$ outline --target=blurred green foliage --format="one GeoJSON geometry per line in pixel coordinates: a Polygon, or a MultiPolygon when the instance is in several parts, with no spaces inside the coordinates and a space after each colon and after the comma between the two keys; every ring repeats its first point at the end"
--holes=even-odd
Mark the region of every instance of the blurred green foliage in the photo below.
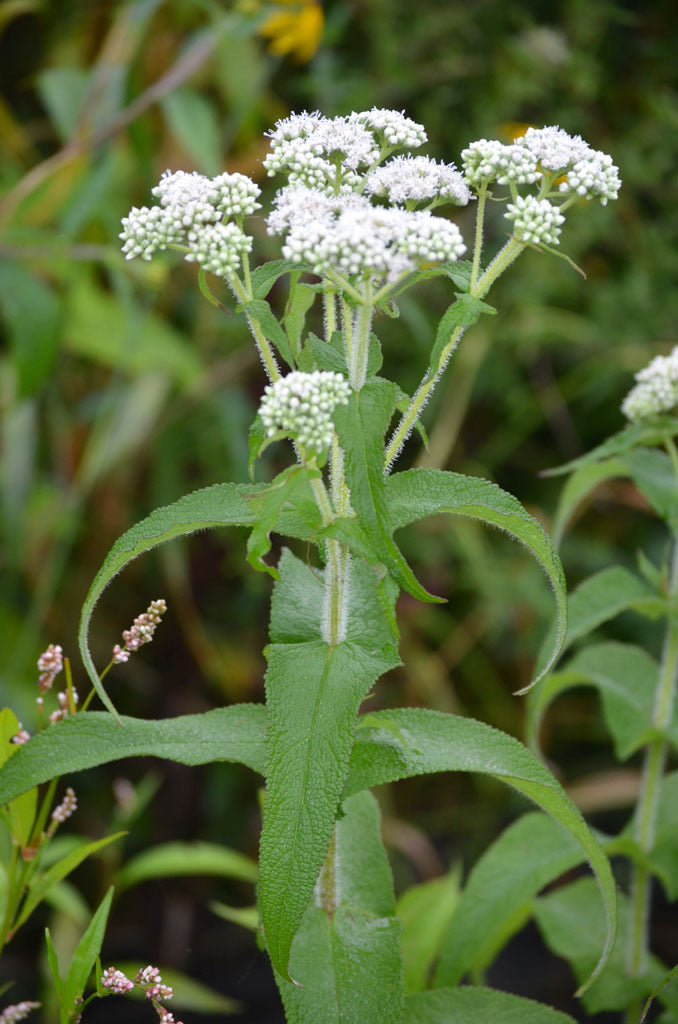
{"type": "MultiPolygon", "coordinates": [[[[575,456],[623,425],[618,407],[636,369],[678,342],[678,96],[675,13],[668,3],[477,1],[335,0],[301,3],[289,55],[273,56],[291,41],[269,26],[280,5],[262,0],[9,0],[0,10],[0,321],[7,341],[0,355],[2,589],[0,593],[0,689],[30,730],[38,654],[52,641],[74,654],[78,609],[94,572],[117,535],[156,506],[217,480],[247,478],[247,431],[264,382],[243,318],[206,304],[196,287],[195,268],[176,259],[125,264],[118,247],[119,220],[133,204],[143,205],[165,167],[249,173],[263,185],[264,132],[291,110],[318,108],[330,115],[377,106],[401,108],[428,128],[430,155],[453,162],[467,142],[482,136],[511,139],[517,126],[557,123],[613,156],[625,181],[618,203],[606,208],[591,204],[571,215],[561,246],[587,274],[586,282],[563,262],[529,252],[499,283],[491,298],[501,315],[472,329],[426,412],[431,444],[428,456],[411,441],[403,460],[492,477],[548,522],[560,484],[538,472],[575,456]],[[319,24],[324,29],[316,55],[306,60],[319,24]]],[[[442,609],[402,599],[404,669],[390,675],[371,704],[414,704],[469,713],[520,736],[524,710],[511,692],[526,682],[551,610],[545,583],[525,554],[466,522],[453,532],[443,523],[423,527],[406,551],[427,587],[452,598],[442,609]]],[[[268,581],[243,566],[243,542],[228,534],[168,546],[133,566],[111,586],[96,617],[93,645],[102,663],[133,617],[162,592],[171,608],[152,649],[115,670],[114,693],[120,711],[157,716],[261,697],[268,581]]],[[[488,783],[452,778],[441,801],[438,783],[419,779],[384,797],[399,881],[439,871],[439,855],[417,829],[432,835],[446,856],[478,852],[513,810],[488,783]]],[[[571,584],[606,564],[632,564],[637,547],[656,555],[660,536],[629,484],[617,483],[602,490],[564,542],[564,565],[571,584]]],[[[176,802],[172,814],[141,830],[153,842],[173,834],[224,840],[220,817],[230,815],[229,844],[250,852],[256,848],[257,816],[246,809],[252,783],[234,769],[213,767],[176,802]]],[[[400,318],[376,324],[403,389],[412,391],[424,371],[431,332],[451,298],[444,284],[433,282],[402,303],[400,318]]],[[[608,767],[595,703],[575,696],[554,719],[558,754],[577,739],[577,760],[564,761],[572,778],[608,767]]],[[[83,785],[104,821],[110,802],[103,773],[83,785]]],[[[261,220],[254,222],[261,257],[277,254],[261,220]]],[[[171,770],[166,785],[171,801],[187,777],[171,770]]],[[[505,228],[498,215],[487,245],[500,245],[505,228]]],[[[462,231],[471,231],[470,213],[461,212],[462,231]]]]}

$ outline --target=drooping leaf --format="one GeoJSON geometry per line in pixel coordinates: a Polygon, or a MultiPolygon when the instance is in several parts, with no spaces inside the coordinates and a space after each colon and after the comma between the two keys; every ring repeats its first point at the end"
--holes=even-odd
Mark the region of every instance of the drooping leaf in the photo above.
{"type": "Polygon", "coordinates": [[[395,915],[395,903],[390,866],[379,834],[379,811],[374,797],[368,793],[361,793],[344,801],[344,814],[336,824],[334,856],[323,879],[322,898],[329,904],[326,908],[316,905],[308,907],[292,948],[290,973],[299,984],[295,985],[276,974],[276,978],[283,1000],[289,1024],[309,1024],[313,1021],[324,1024],[400,1024],[403,1006],[402,967],[400,953],[400,924],[395,915]]]}
{"type": "Polygon", "coordinates": [[[460,894],[460,870],[454,867],[447,875],[417,884],[406,890],[398,900],[396,911],[403,928],[402,941],[405,987],[408,993],[426,989],[430,971],[439,953],[440,946],[458,902],[460,894]]]}
{"type": "Polygon", "coordinates": [[[335,411],[335,424],[344,454],[346,479],[351,492],[351,501],[368,539],[395,580],[412,595],[423,601],[441,601],[428,593],[417,580],[392,538],[393,528],[389,513],[384,474],[384,437],[394,410],[396,399],[396,385],[375,377],[366,383],[359,393],[352,393],[348,404],[335,411]]]}
{"type": "MultiPolygon", "coordinates": [[[[647,743],[655,734],[653,723],[653,707],[659,666],[644,650],[633,645],[614,642],[586,646],[558,672],[545,679],[528,697],[527,731],[529,744],[537,749],[540,724],[548,707],[559,694],[578,686],[594,686],[601,695],[605,719],[614,741],[616,755],[621,762],[647,743]]],[[[669,732],[674,744],[678,744],[678,713],[674,713],[669,732]]]]}
{"type": "Polygon", "coordinates": [[[543,887],[580,862],[584,856],[581,846],[557,821],[540,812],[530,812],[511,824],[485,852],[473,868],[445,934],[435,978],[435,986],[457,986],[467,972],[485,969],[515,932],[523,926],[531,914],[535,897],[543,887]]]}
{"type": "Polygon", "coordinates": [[[280,578],[274,589],[266,682],[268,721],[267,792],[261,843],[258,892],[267,945],[274,967],[286,978],[291,944],[313,890],[330,839],[350,755],[356,715],[362,699],[379,676],[399,663],[390,626],[378,612],[378,578],[372,566],[354,562],[346,640],[332,648],[321,638],[322,584],[317,574],[285,550],[280,563],[280,578]],[[363,613],[366,606],[372,610],[368,617],[363,613]]]}
{"type": "MultiPolygon", "coordinates": [[[[582,878],[536,900],[534,914],[545,943],[553,953],[566,959],[570,964],[577,980],[586,978],[596,958],[599,945],[603,939],[605,924],[599,901],[595,897],[595,884],[591,878],[582,878]]],[[[629,976],[626,964],[627,937],[630,920],[630,909],[627,897],[621,891],[618,895],[619,909],[619,928],[617,941],[607,964],[599,976],[583,994],[582,1001],[588,1013],[595,1013],[605,1010],[623,1010],[635,999],[645,997],[664,977],[666,968],[657,957],[649,954],[647,971],[636,977],[629,976]]]]}
{"type": "Polygon", "coordinates": [[[122,890],[149,880],[174,876],[214,875],[255,882],[257,875],[257,864],[249,858],[229,848],[206,842],[177,842],[159,844],[146,850],[125,862],[116,874],[114,882],[117,889],[122,890]]]}
{"type": "Polygon", "coordinates": [[[403,1024],[480,1024],[485,1022],[493,1024],[576,1024],[573,1018],[562,1012],[529,999],[491,989],[476,987],[464,987],[453,989],[436,989],[407,996],[403,1024]]]}
{"type": "Polygon", "coordinates": [[[262,485],[231,484],[225,483],[204,489],[185,496],[171,505],[154,510],[148,517],[132,527],[115,542],[92,584],[82,607],[78,638],[81,656],[89,677],[103,703],[115,715],[115,709],[102,684],[92,660],[87,641],[91,615],[101,594],[112,578],[137,556],[168,540],[208,528],[231,525],[245,526],[254,524],[254,515],[248,503],[250,497],[263,489],[262,485]]]}
{"type": "Polygon", "coordinates": [[[599,960],[583,990],[600,973],[610,954],[616,933],[616,887],[607,858],[577,809],[558,782],[537,757],[515,739],[481,722],[429,710],[407,708],[376,712],[370,715],[370,726],[358,729],[353,747],[349,774],[345,786],[345,794],[407,777],[441,771],[475,771],[491,775],[520,791],[553,817],[577,840],[596,875],[604,906],[606,934],[598,949],[599,960]],[[388,724],[382,729],[376,725],[383,718],[388,724]]]}
{"type": "MultiPolygon", "coordinates": [[[[552,641],[550,655],[540,672],[530,685],[534,685],[550,668],[558,657],[566,633],[567,605],[564,575],[560,561],[552,542],[539,523],[530,515],[515,498],[489,481],[434,469],[416,469],[390,475],[387,479],[388,502],[392,525],[397,529],[422,518],[442,513],[447,513],[475,519],[503,530],[527,547],[545,572],[554,592],[557,613],[556,628],[552,641]]],[[[517,692],[524,693],[527,687],[517,692]]]]}
{"type": "Polygon", "coordinates": [[[67,1024],[71,1021],[76,998],[81,997],[100,951],[102,945],[114,890],[110,887],[94,914],[73,955],[68,973],[64,982],[61,1015],[62,1024],[67,1024]]]}
{"type": "Polygon", "coordinates": [[[263,776],[265,761],[266,710],[263,705],[245,704],[219,708],[205,713],[158,720],[144,720],[123,716],[120,723],[106,712],[80,712],[52,725],[17,749],[15,757],[0,769],[0,806],[33,786],[45,782],[58,775],[68,774],[133,756],[153,756],[189,765],[196,765],[219,761],[233,761],[245,764],[263,776]]]}

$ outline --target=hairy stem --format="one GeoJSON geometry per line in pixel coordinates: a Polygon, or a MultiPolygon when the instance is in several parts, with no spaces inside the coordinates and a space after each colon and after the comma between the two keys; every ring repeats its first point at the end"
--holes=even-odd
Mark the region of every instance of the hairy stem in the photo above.
{"type": "Polygon", "coordinates": [[[359,306],[354,321],[353,340],[348,364],[349,376],[349,382],[353,390],[357,392],[361,390],[366,380],[372,318],[374,311],[371,281],[367,281],[365,288],[365,293],[363,301],[359,306]]]}
{"type": "MultiPolygon", "coordinates": [[[[672,719],[678,676],[678,535],[674,535],[670,581],[669,612],[653,713],[653,725],[660,734],[665,733],[672,719]]],[[[654,846],[659,798],[668,745],[663,735],[658,735],[646,748],[643,769],[641,790],[634,821],[634,838],[643,852],[650,854],[654,846]]],[[[627,950],[627,970],[633,976],[641,975],[646,968],[649,944],[649,914],[651,890],[651,877],[645,866],[634,864],[631,887],[631,922],[627,950]]]]}
{"type": "MultiPolygon", "coordinates": [[[[228,282],[237,298],[242,303],[247,320],[265,369],[271,382],[277,381],[281,375],[273,351],[258,322],[248,314],[247,305],[252,299],[252,293],[234,273],[228,277],[228,282]]],[[[249,270],[246,271],[249,277],[249,270]]]]}

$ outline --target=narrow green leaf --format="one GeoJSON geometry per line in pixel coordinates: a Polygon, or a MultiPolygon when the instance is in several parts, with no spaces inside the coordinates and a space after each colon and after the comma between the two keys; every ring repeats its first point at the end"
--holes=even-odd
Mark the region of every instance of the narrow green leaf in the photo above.
{"type": "Polygon", "coordinates": [[[256,267],[251,273],[251,284],[253,299],[265,299],[273,286],[280,277],[287,273],[295,273],[299,271],[300,265],[292,261],[281,259],[267,262],[256,267]]]}
{"type": "Polygon", "coordinates": [[[440,946],[458,902],[460,894],[460,873],[457,867],[445,876],[421,883],[406,890],[399,898],[396,909],[403,928],[402,939],[405,987],[408,993],[428,988],[428,978],[431,968],[439,953],[440,946]]]}
{"type": "Polygon", "coordinates": [[[114,890],[110,887],[94,914],[89,925],[77,946],[64,985],[62,1018],[66,1022],[71,1019],[63,1010],[72,1011],[75,1006],[75,1000],[83,995],[86,985],[102,945],[114,890]]]}
{"type": "Polygon", "coordinates": [[[393,528],[389,515],[383,466],[384,456],[384,438],[395,407],[397,388],[391,382],[375,378],[366,383],[359,393],[352,393],[348,404],[335,411],[335,421],[340,443],[344,451],[346,477],[351,493],[351,501],[368,539],[393,577],[402,587],[419,600],[438,602],[442,600],[429,594],[417,580],[392,538],[393,528]]]}
{"type": "Polygon", "coordinates": [[[128,860],[116,874],[114,883],[120,891],[148,880],[176,876],[212,875],[238,879],[254,883],[257,877],[257,864],[249,858],[231,849],[206,842],[180,842],[176,841],[157,845],[128,860]]]}
{"type": "Polygon", "coordinates": [[[457,293],[456,301],[450,305],[439,322],[433,347],[430,354],[428,378],[435,377],[440,370],[440,361],[444,350],[449,343],[454,330],[458,327],[466,327],[474,325],[483,313],[496,314],[496,308],[466,293],[457,293]]]}
{"type": "Polygon", "coordinates": [[[247,499],[263,489],[262,485],[224,483],[191,493],[171,505],[156,509],[146,518],[132,527],[116,541],[92,583],[82,608],[79,630],[79,647],[83,662],[89,677],[103,703],[113,714],[117,713],[101,682],[92,660],[88,645],[89,625],[94,608],[101,594],[112,578],[137,556],[169,540],[190,534],[202,529],[231,525],[245,526],[254,523],[254,516],[247,499]]]}
{"type": "MultiPolygon", "coordinates": [[[[576,687],[593,686],[600,692],[605,719],[614,740],[616,756],[622,761],[646,744],[655,734],[653,723],[654,695],[660,666],[642,649],[628,644],[609,642],[587,646],[567,663],[562,670],[549,676],[528,696],[527,729],[528,741],[534,749],[538,749],[538,738],[541,722],[548,707],[559,694],[576,687]]],[[[678,745],[678,708],[668,731],[673,742],[678,745]]]]}
{"type": "Polygon", "coordinates": [[[32,788],[11,802],[7,808],[11,825],[11,831],[14,838],[21,848],[28,846],[36,816],[38,793],[37,788],[32,788]]]}
{"type": "Polygon", "coordinates": [[[301,339],[305,324],[307,314],[316,299],[316,290],[311,286],[298,282],[299,271],[291,277],[290,295],[284,317],[284,326],[289,342],[291,350],[296,360],[298,360],[301,348],[301,339]]]}
{"type": "Polygon", "coordinates": [[[261,843],[258,892],[268,949],[274,967],[286,978],[291,944],[311,896],[330,839],[351,750],[355,720],[361,701],[379,676],[399,663],[389,623],[378,613],[377,576],[372,566],[354,563],[346,641],[331,649],[320,637],[320,617],[322,606],[322,584],[319,576],[285,550],[280,563],[280,579],[274,588],[266,681],[268,720],[267,792],[261,843]]]}
{"type": "Polygon", "coordinates": [[[291,369],[296,369],[296,364],[287,335],[279,323],[267,301],[263,299],[253,299],[242,306],[247,315],[259,324],[267,340],[275,345],[279,353],[291,369]]]}
{"type": "MultiPolygon", "coordinates": [[[[676,964],[654,988],[648,997],[642,1012],[639,1024],[644,1024],[648,1012],[651,1004],[654,1000],[678,974],[678,966],[676,964]]],[[[666,1017],[662,1019],[669,1024],[666,1017]]]]}
{"type": "Polygon", "coordinates": [[[26,898],[15,926],[17,930],[29,917],[53,886],[65,878],[88,857],[127,834],[122,831],[106,837],[100,840],[91,842],[77,848],[42,874],[36,875],[31,884],[26,898]]]}
{"type": "Polygon", "coordinates": [[[324,874],[321,900],[327,902],[327,911],[316,905],[308,907],[293,945],[290,969],[297,986],[276,975],[289,1024],[307,1024],[312,1020],[324,1024],[400,1024],[403,1006],[402,970],[400,952],[400,924],[394,915],[395,903],[390,867],[380,836],[378,805],[371,793],[361,793],[344,801],[344,814],[336,824],[334,857],[331,868],[324,874]]]}
{"type": "Polygon", "coordinates": [[[663,416],[649,422],[628,425],[625,429],[607,439],[600,445],[581,456],[562,465],[543,472],[545,476],[562,475],[587,464],[595,463],[614,456],[623,455],[643,446],[650,447],[663,444],[665,440],[678,434],[678,418],[670,416],[663,416]]]}
{"type": "Polygon", "coordinates": [[[643,493],[659,516],[675,530],[678,525],[678,484],[675,471],[671,460],[665,452],[647,448],[639,447],[626,454],[623,460],[627,467],[630,475],[638,489],[643,493]]]}
{"type": "Polygon", "coordinates": [[[259,924],[259,913],[256,906],[246,907],[232,907],[217,901],[214,901],[209,904],[209,908],[212,912],[226,920],[235,923],[252,932],[256,932],[259,924]]]}
{"type": "Polygon", "coordinates": [[[534,898],[543,887],[580,862],[584,856],[581,846],[555,819],[538,812],[530,812],[511,824],[484,853],[471,872],[445,934],[435,978],[435,986],[457,986],[468,971],[483,971],[530,915],[534,898]]]}
{"type": "Polygon", "coordinates": [[[15,757],[0,769],[0,806],[35,785],[48,781],[58,775],[68,774],[133,756],[153,756],[189,765],[196,765],[219,761],[241,762],[263,776],[265,760],[266,711],[264,705],[244,704],[219,708],[205,713],[158,720],[135,719],[123,716],[120,724],[106,712],[80,712],[52,725],[17,749],[15,757]]]}
{"type": "Polygon", "coordinates": [[[537,757],[515,739],[485,724],[469,719],[422,709],[391,709],[371,714],[371,722],[384,718],[390,723],[384,730],[371,726],[357,731],[351,755],[350,769],[344,792],[350,794],[366,788],[407,777],[441,771],[475,771],[491,775],[520,791],[555,818],[580,844],[596,875],[605,908],[606,934],[599,960],[582,992],[599,973],[610,955],[616,932],[616,887],[607,858],[577,809],[558,782],[537,757]],[[399,740],[393,730],[394,724],[404,739],[399,740]]]}
{"type": "MultiPolygon", "coordinates": [[[[553,953],[567,959],[578,981],[586,977],[595,961],[605,930],[605,923],[599,902],[595,897],[595,884],[591,878],[583,878],[537,899],[535,906],[535,917],[545,943],[553,953]]],[[[635,977],[630,976],[626,967],[627,938],[630,921],[630,909],[626,895],[620,891],[618,895],[619,907],[619,933],[612,954],[604,970],[583,995],[582,1002],[588,1013],[595,1013],[605,1010],[625,1010],[634,999],[644,997],[662,980],[667,968],[658,958],[650,954],[646,971],[635,977]]]]}
{"type": "Polygon", "coordinates": [[[552,534],[555,546],[560,547],[564,533],[577,506],[602,483],[612,478],[627,475],[628,471],[623,461],[618,458],[611,458],[600,462],[587,463],[575,469],[568,478],[560,494],[554,518],[552,534]]]}
{"type": "Polygon", "coordinates": [[[445,513],[472,518],[499,528],[523,544],[532,554],[545,572],[554,592],[557,616],[550,654],[546,663],[530,685],[516,692],[523,694],[547,673],[558,657],[566,634],[567,614],[567,602],[564,576],[560,560],[552,542],[541,526],[522,506],[515,498],[489,481],[434,469],[414,469],[390,475],[386,482],[391,520],[395,530],[427,516],[445,513]]]}
{"type": "Polygon", "coordinates": [[[491,989],[472,987],[453,989],[436,989],[431,991],[412,994],[407,997],[403,1024],[482,1024],[554,1024],[576,1024],[573,1018],[562,1012],[529,999],[491,989]]]}
{"type": "Polygon", "coordinates": [[[63,1001],[64,984],[59,972],[59,964],[57,955],[54,947],[49,928],[45,928],[45,938],[48,966],[57,997],[60,1003],[63,1001]]]}

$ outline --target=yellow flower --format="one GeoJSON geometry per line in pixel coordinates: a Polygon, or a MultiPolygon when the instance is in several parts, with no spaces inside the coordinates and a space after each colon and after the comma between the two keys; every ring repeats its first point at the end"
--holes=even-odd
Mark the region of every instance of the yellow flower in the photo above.
{"type": "Polygon", "coordinates": [[[276,5],[288,9],[271,15],[262,25],[259,30],[261,35],[270,39],[269,51],[276,56],[284,56],[289,55],[301,63],[309,61],[315,53],[320,43],[324,26],[324,17],[321,3],[317,0],[272,0],[276,5]]]}

